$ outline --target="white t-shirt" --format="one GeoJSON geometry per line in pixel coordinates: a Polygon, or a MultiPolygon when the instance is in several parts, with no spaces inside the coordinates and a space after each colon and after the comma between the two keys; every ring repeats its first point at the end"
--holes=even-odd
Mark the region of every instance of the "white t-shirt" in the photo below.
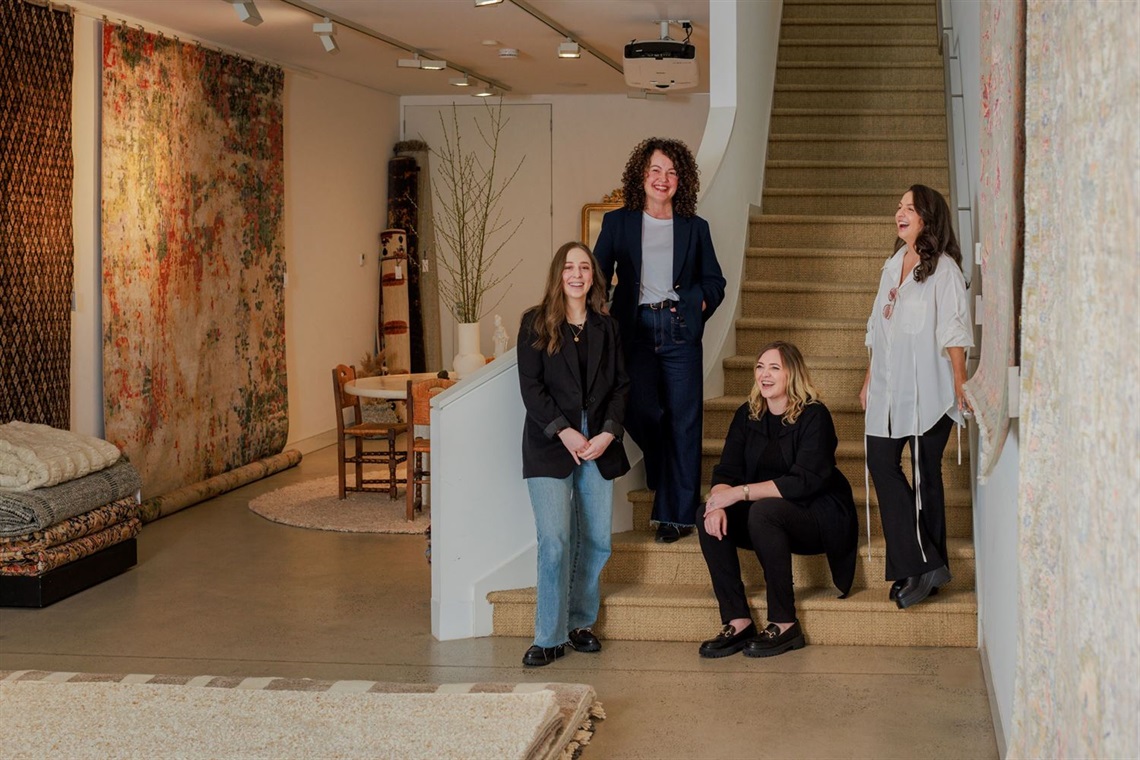
{"type": "Polygon", "coordinates": [[[924,434],[947,414],[959,424],[964,423],[955,400],[952,366],[946,348],[951,347],[969,348],[974,346],[963,272],[948,255],[940,255],[935,272],[920,284],[910,276],[899,286],[905,247],[885,262],[876,299],[868,322],[865,343],[871,350],[871,373],[865,419],[866,433],[871,436],[898,438],[924,434]],[[884,315],[890,292],[897,285],[898,290],[889,321],[884,315]]]}
{"type": "Polygon", "coordinates": [[[641,285],[638,304],[656,303],[666,300],[679,301],[679,297],[673,287],[673,252],[674,248],[673,229],[673,219],[656,219],[643,211],[641,285]]]}

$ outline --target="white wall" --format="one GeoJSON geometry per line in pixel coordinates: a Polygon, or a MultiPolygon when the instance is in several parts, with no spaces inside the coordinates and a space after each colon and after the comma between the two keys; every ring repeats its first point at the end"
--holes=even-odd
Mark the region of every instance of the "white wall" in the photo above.
{"type": "MultiPolygon", "coordinates": [[[[290,444],[322,434],[314,445],[332,442],[331,368],[341,362],[356,363],[364,352],[373,350],[376,324],[379,232],[386,227],[387,160],[398,137],[398,100],[392,96],[329,78],[314,79],[286,73],[284,100],[285,200],[284,232],[288,278],[286,289],[286,352],[288,369],[290,444]],[[365,254],[365,267],[359,265],[359,255],[365,254]]],[[[71,429],[94,435],[103,433],[100,253],[100,159],[101,23],[85,16],[76,16],[73,106],[75,269],[76,310],[72,321],[71,429]]]]}
{"type": "Polygon", "coordinates": [[[312,79],[286,73],[284,124],[285,151],[286,351],[289,404],[289,442],[297,442],[330,431],[334,424],[330,371],[338,363],[359,364],[360,356],[374,350],[378,308],[379,233],[387,227],[387,162],[398,139],[398,98],[327,77],[312,79]]]}

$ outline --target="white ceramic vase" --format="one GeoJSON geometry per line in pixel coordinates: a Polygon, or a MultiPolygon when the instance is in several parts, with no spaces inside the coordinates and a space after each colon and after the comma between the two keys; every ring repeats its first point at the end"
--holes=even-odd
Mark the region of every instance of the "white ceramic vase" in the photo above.
{"type": "Polygon", "coordinates": [[[480,324],[476,323],[461,323],[457,325],[458,352],[453,359],[453,368],[456,375],[460,378],[467,376],[485,365],[486,359],[480,351],[480,324]]]}

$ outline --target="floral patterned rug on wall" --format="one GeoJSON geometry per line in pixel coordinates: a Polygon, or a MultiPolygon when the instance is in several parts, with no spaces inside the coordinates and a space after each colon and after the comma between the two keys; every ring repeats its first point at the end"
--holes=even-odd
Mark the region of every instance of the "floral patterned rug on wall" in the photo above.
{"type": "Polygon", "coordinates": [[[107,24],[103,31],[102,179],[103,359],[106,438],[122,448],[142,474],[144,498],[154,497],[282,451],[287,438],[287,414],[283,284],[283,73],[278,69],[139,30],[107,24]]]}

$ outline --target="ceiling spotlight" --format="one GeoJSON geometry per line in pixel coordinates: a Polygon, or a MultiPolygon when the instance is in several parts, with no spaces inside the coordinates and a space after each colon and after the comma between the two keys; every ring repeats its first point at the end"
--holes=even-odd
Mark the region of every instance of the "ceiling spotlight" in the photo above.
{"type": "Polygon", "coordinates": [[[567,40],[559,45],[557,54],[559,58],[569,58],[576,59],[581,57],[579,44],[570,38],[567,38],[567,40]]]}
{"type": "Polygon", "coordinates": [[[474,5],[478,7],[486,6],[503,3],[503,0],[475,0],[474,5]]]}
{"type": "Polygon", "coordinates": [[[471,85],[471,82],[467,74],[462,75],[464,76],[458,77],[454,77],[449,79],[449,84],[459,87],[466,87],[471,85]]]}
{"type": "Polygon", "coordinates": [[[252,26],[258,26],[264,21],[253,0],[242,2],[231,2],[239,18],[242,22],[252,26]]]}
{"type": "Polygon", "coordinates": [[[335,39],[336,29],[336,25],[326,17],[322,22],[314,23],[312,26],[313,33],[317,34],[325,51],[330,54],[335,54],[339,52],[339,47],[335,39]]]}
{"type": "Polygon", "coordinates": [[[498,94],[494,88],[489,85],[485,85],[483,88],[471,94],[474,97],[490,97],[498,94]]]}
{"type": "Polygon", "coordinates": [[[412,68],[428,70],[442,70],[447,68],[446,62],[441,60],[421,59],[418,53],[413,53],[413,58],[407,59],[408,58],[398,59],[397,65],[401,68],[412,68]]]}

